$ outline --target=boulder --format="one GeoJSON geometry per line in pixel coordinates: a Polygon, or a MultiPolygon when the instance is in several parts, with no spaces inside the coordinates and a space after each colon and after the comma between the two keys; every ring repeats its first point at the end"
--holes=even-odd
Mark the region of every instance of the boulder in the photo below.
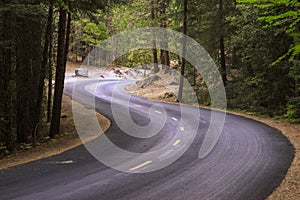
{"type": "Polygon", "coordinates": [[[88,70],[85,68],[76,68],[75,71],[75,76],[89,77],[88,76],[88,70]]]}
{"type": "Polygon", "coordinates": [[[169,85],[179,85],[179,82],[178,77],[177,79],[175,75],[169,83],[169,85]]]}
{"type": "Polygon", "coordinates": [[[167,98],[171,98],[175,96],[176,95],[172,92],[167,92],[165,93],[163,98],[166,99],[167,98]]]}
{"type": "Polygon", "coordinates": [[[161,79],[158,75],[155,75],[151,76],[143,80],[137,82],[137,83],[141,88],[145,88],[147,87],[152,83],[156,81],[161,79]]]}
{"type": "Polygon", "coordinates": [[[115,74],[120,75],[122,74],[120,70],[118,68],[117,70],[113,69],[115,74]]]}

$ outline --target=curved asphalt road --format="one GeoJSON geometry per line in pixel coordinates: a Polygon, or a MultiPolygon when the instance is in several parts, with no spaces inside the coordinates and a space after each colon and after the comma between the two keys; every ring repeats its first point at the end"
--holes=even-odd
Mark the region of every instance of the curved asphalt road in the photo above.
{"type": "MultiPolygon", "coordinates": [[[[294,148],[284,136],[277,130],[258,122],[238,116],[227,114],[225,125],[218,143],[209,155],[202,159],[198,158],[199,149],[201,145],[210,120],[210,111],[201,109],[199,123],[198,133],[190,147],[178,160],[168,167],[153,172],[138,174],[122,172],[106,167],[91,156],[83,145],[58,155],[0,171],[0,200],[16,199],[37,200],[43,199],[90,200],[116,200],[120,199],[129,200],[177,200],[223,199],[228,200],[241,199],[239,200],[251,199],[256,200],[265,199],[282,181],[294,156],[294,148]]],[[[96,93],[96,109],[112,120],[112,125],[106,134],[112,142],[125,150],[142,153],[161,148],[174,136],[173,130],[178,128],[176,120],[168,120],[162,132],[150,138],[138,139],[123,133],[118,127],[112,117],[110,97],[115,81],[106,81],[96,93]]],[[[149,115],[144,111],[154,103],[143,98],[133,97],[130,102],[138,107],[131,107],[130,112],[134,121],[143,126],[149,124],[149,115]]],[[[178,105],[160,103],[168,112],[168,117],[173,116],[180,118],[178,105]]],[[[84,102],[85,95],[92,95],[83,88],[92,81],[81,82],[82,87],[81,94],[77,100],[84,102]]],[[[71,95],[72,91],[72,84],[68,83],[65,89],[65,93],[71,95]]],[[[119,94],[125,95],[121,90],[119,94]]]]}

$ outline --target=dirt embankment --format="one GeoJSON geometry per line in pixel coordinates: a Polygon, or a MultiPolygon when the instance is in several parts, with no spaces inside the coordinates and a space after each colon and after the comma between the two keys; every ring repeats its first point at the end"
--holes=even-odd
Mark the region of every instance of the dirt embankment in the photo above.
{"type": "MultiPolygon", "coordinates": [[[[46,142],[32,149],[16,153],[6,157],[0,160],[0,170],[6,168],[26,163],[36,160],[51,156],[56,155],[63,152],[78,146],[82,144],[82,143],[77,133],[73,118],[72,111],[72,99],[67,96],[63,96],[63,103],[62,112],[65,117],[61,119],[61,134],[57,135],[57,137],[46,142]]],[[[105,131],[110,127],[110,121],[103,116],[98,113],[97,117],[102,130],[105,131]]]]}

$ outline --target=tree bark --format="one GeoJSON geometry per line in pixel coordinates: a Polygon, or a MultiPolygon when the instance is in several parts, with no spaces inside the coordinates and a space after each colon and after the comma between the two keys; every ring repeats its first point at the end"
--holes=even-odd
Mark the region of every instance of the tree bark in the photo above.
{"type": "Polygon", "coordinates": [[[66,34],[66,39],[64,53],[64,73],[62,74],[65,74],[66,69],[67,59],[69,51],[70,38],[71,28],[71,13],[68,13],[67,23],[66,34]]]}
{"type": "Polygon", "coordinates": [[[47,107],[47,122],[49,122],[51,121],[52,111],[52,89],[53,71],[52,67],[53,67],[52,55],[53,49],[53,39],[51,34],[50,39],[49,47],[49,51],[48,60],[49,58],[48,67],[48,93],[47,98],[48,96],[47,107]]]}
{"type": "MultiPolygon", "coordinates": [[[[12,96],[10,88],[11,83],[12,65],[12,53],[11,46],[12,48],[11,22],[10,15],[9,11],[5,11],[0,17],[2,18],[0,28],[1,26],[0,36],[1,40],[8,42],[6,48],[0,48],[0,65],[1,63],[0,72],[0,77],[1,75],[0,82],[0,118],[3,120],[0,120],[0,141],[3,141],[5,146],[10,150],[12,146],[12,123],[13,119],[12,114],[13,116],[12,109],[12,96]]],[[[7,4],[2,2],[1,4],[7,4]]],[[[5,5],[0,5],[3,6],[5,5]]]]}
{"type": "Polygon", "coordinates": [[[16,109],[17,131],[17,143],[27,143],[28,136],[31,131],[30,124],[32,119],[30,117],[30,108],[31,108],[29,100],[33,101],[32,100],[31,91],[31,79],[30,55],[27,53],[30,52],[30,41],[29,34],[30,30],[29,28],[29,24],[24,17],[19,17],[21,18],[17,18],[18,22],[18,27],[17,32],[23,34],[17,34],[16,37],[16,85],[17,91],[16,95],[17,95],[16,109]]]}
{"type": "Polygon", "coordinates": [[[221,74],[224,85],[226,86],[227,82],[227,74],[226,59],[225,52],[224,35],[224,23],[223,6],[223,0],[220,0],[219,2],[219,6],[220,24],[220,43],[220,54],[221,74]]]}
{"type": "Polygon", "coordinates": [[[226,64],[225,49],[224,38],[221,34],[220,39],[220,53],[221,69],[221,74],[224,85],[226,86],[227,82],[227,69],[226,64]]]}
{"type": "MultiPolygon", "coordinates": [[[[155,73],[159,72],[158,61],[157,47],[156,40],[156,35],[154,31],[152,31],[153,43],[152,41],[153,45],[152,51],[153,57],[154,69],[154,73],[155,73]]],[[[155,9],[154,4],[155,6],[155,0],[151,0],[151,18],[154,22],[155,18],[155,9]]]]}
{"type": "MultiPolygon", "coordinates": [[[[165,73],[168,73],[170,69],[170,60],[168,48],[168,36],[166,35],[164,35],[164,41],[161,42],[161,53],[160,57],[161,63],[162,64],[164,69],[165,69],[165,73]]],[[[165,28],[167,27],[166,15],[167,3],[162,0],[160,2],[160,12],[161,18],[160,27],[165,28]]]]}
{"type": "MultiPolygon", "coordinates": [[[[59,18],[58,37],[57,58],[56,74],[55,79],[55,83],[54,100],[53,105],[52,118],[50,128],[50,132],[49,136],[54,139],[54,136],[60,132],[60,121],[61,111],[62,99],[64,84],[65,61],[65,55],[66,33],[66,22],[67,12],[65,9],[61,8],[59,12],[59,18]]],[[[68,0],[64,0],[65,4],[68,0]]]]}
{"type": "Polygon", "coordinates": [[[50,4],[49,6],[48,17],[45,35],[45,42],[43,52],[43,56],[41,66],[39,83],[38,96],[37,98],[36,111],[37,118],[39,119],[41,118],[42,108],[42,103],[44,95],[44,90],[46,73],[48,57],[49,46],[50,42],[50,37],[52,34],[53,13],[53,6],[54,0],[50,0],[49,3],[50,4]]]}
{"type": "Polygon", "coordinates": [[[295,97],[299,97],[299,81],[296,77],[295,80],[295,97]]]}
{"type": "MultiPolygon", "coordinates": [[[[299,84],[299,79],[296,75],[294,83],[295,84],[294,93],[295,97],[299,97],[299,89],[300,85],[299,84]]],[[[297,66],[300,62],[300,55],[299,54],[295,57],[295,61],[297,62],[297,66]]],[[[300,71],[299,69],[299,72],[295,72],[295,73],[299,73],[300,71]]]]}
{"type": "Polygon", "coordinates": [[[187,25],[187,12],[188,0],[184,0],[184,4],[183,19],[183,37],[182,54],[181,72],[179,87],[178,96],[177,100],[178,102],[182,102],[183,98],[182,97],[184,83],[185,67],[186,59],[185,61],[186,51],[186,43],[187,25]]]}
{"type": "MultiPolygon", "coordinates": [[[[34,141],[36,137],[35,132],[36,134],[36,128],[40,122],[41,114],[36,112],[38,99],[40,98],[39,95],[39,83],[41,75],[42,52],[43,52],[42,42],[43,30],[42,32],[43,26],[43,25],[40,17],[37,17],[35,13],[32,17],[37,19],[30,20],[29,23],[30,30],[29,35],[31,45],[30,46],[30,50],[27,52],[30,59],[30,63],[31,69],[30,67],[28,75],[29,74],[31,75],[30,80],[31,80],[30,93],[29,101],[30,107],[30,115],[31,121],[30,125],[32,138],[34,141]]],[[[34,5],[39,5],[40,1],[36,0],[34,5]]]]}
{"type": "Polygon", "coordinates": [[[17,139],[19,143],[27,143],[29,135],[34,133],[35,128],[38,122],[38,116],[36,116],[36,106],[38,91],[38,86],[40,74],[41,56],[41,46],[42,26],[40,18],[36,17],[36,13],[34,13],[29,16],[26,14],[16,16],[17,24],[15,41],[16,43],[16,76],[17,98],[16,114],[17,130],[17,139]]]}

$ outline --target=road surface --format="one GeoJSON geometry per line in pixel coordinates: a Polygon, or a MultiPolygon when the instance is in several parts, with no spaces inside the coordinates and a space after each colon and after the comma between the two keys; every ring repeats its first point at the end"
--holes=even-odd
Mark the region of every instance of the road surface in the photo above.
{"type": "MultiPolygon", "coordinates": [[[[191,123],[197,122],[197,135],[183,155],[169,166],[156,171],[145,173],[129,173],[151,167],[152,161],[144,162],[128,168],[128,172],[119,171],[106,166],[95,159],[86,149],[83,145],[58,155],[0,171],[0,200],[12,199],[41,200],[51,199],[72,200],[175,200],[201,200],[211,199],[240,200],[251,199],[256,200],[265,199],[282,181],[294,156],[294,148],[289,142],[279,131],[264,124],[243,117],[227,114],[224,128],[216,145],[208,155],[202,159],[198,158],[199,150],[209,126],[211,111],[204,109],[192,108],[200,112],[200,118],[191,119],[191,123]]],[[[179,128],[177,119],[181,118],[178,105],[173,104],[159,103],[167,112],[166,123],[162,131],[158,134],[148,138],[137,138],[126,134],[118,128],[111,109],[111,92],[117,81],[106,81],[95,91],[95,107],[112,121],[111,127],[105,134],[111,141],[119,147],[130,152],[143,153],[160,149],[166,145],[170,140],[174,140],[173,146],[175,153],[177,148],[184,142],[184,137],[177,139],[175,133],[179,128]]],[[[133,121],[142,126],[146,126],[149,122],[149,114],[144,111],[148,109],[155,103],[142,98],[134,97],[130,99],[130,105],[119,103],[120,114],[130,106],[130,113],[133,121]]],[[[81,90],[77,100],[84,102],[86,96],[90,96],[91,92],[87,91],[86,87],[91,81],[81,82],[81,90]]],[[[67,83],[65,89],[65,93],[71,95],[72,91],[72,83],[67,83]]],[[[128,95],[122,91],[118,91],[121,96],[128,95]]]]}

